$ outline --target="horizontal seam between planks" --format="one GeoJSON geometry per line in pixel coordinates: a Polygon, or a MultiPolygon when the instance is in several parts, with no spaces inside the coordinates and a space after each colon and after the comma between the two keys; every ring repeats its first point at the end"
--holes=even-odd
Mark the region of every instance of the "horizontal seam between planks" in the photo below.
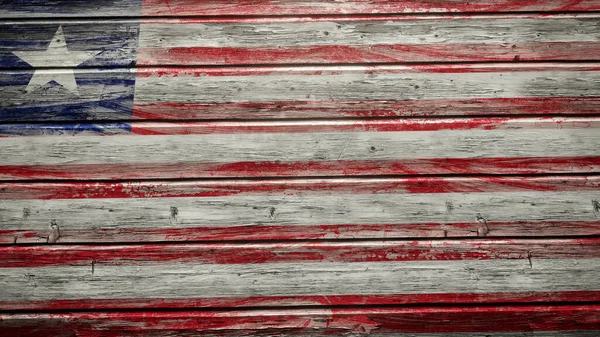
{"type": "Polygon", "coordinates": [[[242,124],[261,123],[270,124],[280,122],[287,122],[291,123],[298,122],[307,123],[314,122],[318,123],[329,122],[391,121],[416,120],[438,120],[442,121],[455,120],[486,119],[502,118],[515,119],[542,118],[550,120],[555,117],[574,118],[596,118],[600,117],[600,112],[591,114],[537,114],[533,113],[509,115],[505,114],[473,115],[449,115],[429,116],[425,115],[421,116],[417,115],[405,116],[391,116],[343,117],[332,118],[328,117],[288,118],[251,118],[229,119],[146,119],[108,119],[86,120],[68,120],[46,121],[35,120],[29,121],[14,121],[0,122],[0,125],[46,125],[50,126],[55,125],[63,126],[76,125],[80,126],[91,125],[97,125],[119,123],[140,124],[148,124],[152,123],[165,124],[174,124],[179,125],[187,123],[237,123],[242,124]]]}
{"type": "Polygon", "coordinates": [[[399,18],[412,17],[418,18],[439,17],[476,17],[521,16],[525,17],[535,15],[553,16],[568,15],[590,15],[592,16],[600,14],[600,10],[584,11],[551,11],[510,11],[488,12],[484,11],[480,12],[475,11],[457,12],[396,13],[365,13],[343,14],[306,14],[302,15],[294,14],[272,15],[193,15],[187,16],[183,15],[152,15],[132,16],[124,15],[88,17],[90,16],[59,16],[50,14],[42,17],[27,18],[0,16],[0,24],[7,22],[11,23],[16,21],[27,22],[41,22],[53,19],[68,22],[91,21],[96,19],[104,21],[128,21],[162,19],[188,19],[209,20],[213,21],[218,20],[244,21],[278,19],[298,19],[296,20],[311,18],[326,20],[331,19],[341,19],[347,21],[359,19],[371,20],[380,17],[395,17],[399,18]]]}
{"type": "Polygon", "coordinates": [[[538,307],[562,309],[575,309],[583,307],[596,306],[600,306],[600,302],[596,301],[582,302],[572,302],[509,302],[475,303],[470,302],[458,303],[432,303],[424,304],[420,303],[410,304],[348,305],[332,305],[326,306],[318,305],[296,306],[263,306],[241,307],[209,307],[200,309],[192,308],[152,308],[96,309],[92,310],[72,309],[58,309],[36,310],[21,309],[17,310],[6,310],[0,309],[0,314],[26,313],[30,314],[57,313],[131,313],[146,312],[150,313],[155,312],[179,312],[183,313],[190,312],[198,313],[205,312],[255,312],[260,313],[265,311],[275,313],[283,311],[287,313],[292,313],[297,310],[299,314],[303,314],[307,310],[316,310],[339,309],[357,310],[364,309],[366,313],[370,309],[415,309],[419,308],[428,309],[433,309],[488,308],[538,308],[538,307]]]}
{"type": "Polygon", "coordinates": [[[358,238],[330,239],[288,239],[266,240],[218,240],[206,241],[202,240],[182,241],[151,241],[135,242],[129,241],[97,242],[63,243],[59,242],[53,243],[32,243],[0,244],[0,248],[5,249],[12,247],[46,247],[50,248],[58,246],[65,248],[73,247],[78,248],[85,248],[119,246],[131,247],[148,246],[196,246],[200,245],[217,247],[224,244],[241,245],[245,245],[252,246],[264,244],[268,246],[282,244],[294,244],[298,245],[305,244],[314,244],[325,245],[330,244],[375,243],[379,245],[387,243],[416,242],[427,242],[432,241],[441,242],[459,242],[463,243],[474,242],[489,242],[509,240],[520,240],[517,244],[538,243],[542,243],[551,240],[565,240],[569,241],[586,240],[600,240],[600,235],[578,235],[576,236],[496,236],[492,237],[454,236],[450,238],[446,237],[418,237],[388,238],[370,239],[358,238]]]}
{"type": "Polygon", "coordinates": [[[600,172],[566,172],[564,173],[555,173],[551,174],[545,173],[521,174],[509,174],[505,173],[499,174],[430,174],[382,175],[362,175],[340,176],[288,176],[266,177],[218,177],[196,178],[141,179],[128,179],[124,180],[112,179],[97,179],[89,180],[67,179],[48,179],[30,180],[24,179],[4,180],[0,181],[0,189],[5,185],[15,184],[15,183],[32,185],[41,184],[50,184],[55,183],[59,184],[70,183],[80,184],[107,183],[142,183],[155,184],[175,182],[202,182],[206,183],[211,181],[226,182],[246,181],[253,182],[271,181],[308,180],[329,180],[333,182],[341,180],[364,180],[365,183],[371,180],[385,179],[436,178],[481,178],[490,177],[499,178],[503,177],[520,178],[530,178],[575,177],[581,177],[600,176],[600,172]]]}
{"type": "MultiPolygon", "coordinates": [[[[132,71],[137,69],[150,70],[166,70],[175,69],[187,70],[218,69],[230,69],[234,70],[252,68],[267,68],[275,70],[281,70],[289,68],[300,70],[307,68],[321,67],[324,68],[348,68],[347,70],[351,70],[356,67],[364,67],[371,71],[376,69],[372,69],[371,67],[383,66],[388,67],[408,65],[413,66],[476,65],[513,65],[518,68],[525,69],[524,65],[538,65],[542,66],[551,65],[580,65],[598,64],[600,67],[600,55],[597,59],[585,60],[532,60],[510,61],[446,61],[414,62],[377,62],[369,63],[365,62],[357,63],[292,63],[288,64],[284,63],[269,63],[218,65],[203,64],[185,65],[141,65],[133,67],[129,66],[106,66],[102,67],[96,66],[60,67],[62,66],[21,68],[15,67],[7,67],[3,68],[0,64],[0,73],[5,72],[28,72],[34,70],[126,70],[132,71]]],[[[512,68],[499,68],[499,71],[511,69],[512,68]]],[[[427,71],[420,71],[416,73],[427,73],[427,71]]],[[[346,69],[334,69],[337,70],[344,70],[346,69]]]]}
{"type": "Polygon", "coordinates": [[[406,116],[340,117],[332,118],[328,117],[318,118],[313,117],[305,118],[258,118],[254,119],[250,118],[230,119],[138,119],[116,120],[105,119],[95,120],[74,120],[42,121],[38,120],[30,121],[16,121],[0,122],[0,125],[49,125],[66,126],[75,125],[79,126],[92,125],[96,126],[106,124],[121,123],[125,122],[133,125],[142,125],[159,124],[180,126],[187,123],[234,123],[242,125],[262,124],[271,125],[279,122],[291,124],[300,123],[307,125],[313,122],[319,125],[323,125],[323,123],[364,122],[393,121],[401,122],[405,120],[409,121],[414,120],[440,121],[441,123],[451,121],[482,120],[504,119],[511,121],[518,121],[543,118],[541,122],[550,121],[556,117],[571,119],[575,120],[579,118],[590,119],[596,119],[600,118],[600,112],[592,114],[537,114],[533,113],[509,115],[505,114],[475,115],[456,115],[422,116],[416,115],[406,116]]]}

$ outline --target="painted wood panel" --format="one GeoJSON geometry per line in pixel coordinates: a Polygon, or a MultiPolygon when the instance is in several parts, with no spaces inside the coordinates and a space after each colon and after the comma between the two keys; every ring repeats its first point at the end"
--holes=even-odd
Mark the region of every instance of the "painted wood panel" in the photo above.
{"type": "Polygon", "coordinates": [[[323,17],[246,18],[180,19],[111,20],[45,21],[7,21],[0,23],[0,68],[60,67],[67,66],[200,65],[351,63],[432,62],[467,61],[506,61],[593,60],[600,51],[599,14],[548,15],[411,16],[323,17]],[[65,57],[65,47],[72,52],[88,51],[87,58],[78,64],[72,64],[72,58],[65,57]]]}
{"type": "Polygon", "coordinates": [[[61,337],[71,337],[80,335],[127,336],[139,335],[150,336],[193,336],[201,334],[207,336],[255,336],[259,333],[271,336],[322,336],[358,334],[379,337],[520,337],[524,336],[541,337],[595,337],[599,332],[598,314],[600,310],[597,305],[557,306],[540,305],[520,307],[428,307],[404,309],[391,308],[327,309],[226,311],[136,312],[21,314],[0,314],[0,327],[9,332],[7,337],[39,336],[40,331],[61,337]]]}
{"type": "Polygon", "coordinates": [[[21,179],[143,179],[221,177],[326,176],[400,174],[426,175],[437,174],[481,174],[582,173],[598,172],[600,160],[597,150],[600,140],[600,117],[570,117],[566,118],[480,118],[433,120],[419,119],[397,120],[359,120],[316,122],[282,122],[138,123],[64,127],[60,125],[0,125],[0,132],[10,137],[2,138],[0,180],[21,179]]]}
{"type": "Polygon", "coordinates": [[[0,243],[62,243],[200,241],[317,239],[361,239],[455,237],[583,236],[600,234],[600,178],[593,176],[556,177],[398,178],[361,179],[357,178],[241,181],[61,183],[0,183],[0,243]]]}
{"type": "Polygon", "coordinates": [[[599,0],[568,1],[462,0],[207,0],[0,0],[0,271],[0,334],[8,336],[297,336],[366,335],[378,337],[590,337],[600,336],[600,157],[598,152],[600,119],[599,0]]]}
{"type": "Polygon", "coordinates": [[[505,64],[473,64],[353,66],[269,67],[167,68],[151,68],[6,70],[0,71],[0,122],[20,121],[93,120],[104,119],[123,121],[134,119],[220,119],[397,116],[533,114],[584,114],[597,113],[600,94],[600,66],[595,63],[531,63],[505,64]]]}
{"type": "Polygon", "coordinates": [[[295,15],[318,14],[365,14],[388,13],[435,13],[458,12],[488,12],[553,11],[561,12],[570,11],[596,11],[600,9],[600,4],[595,0],[528,0],[524,1],[514,0],[475,0],[467,2],[460,0],[311,0],[256,0],[250,1],[238,0],[96,0],[92,2],[73,0],[56,0],[49,2],[42,0],[27,0],[23,1],[3,0],[0,3],[0,18],[59,17],[82,17],[95,16],[99,17],[148,16],[192,16],[215,15],[295,15]]]}
{"type": "Polygon", "coordinates": [[[281,306],[434,303],[470,303],[562,301],[597,301],[600,297],[600,241],[596,239],[521,240],[462,240],[326,243],[303,243],[182,245],[3,247],[0,259],[0,272],[3,292],[0,309],[8,310],[61,308],[65,309],[170,307],[175,308],[193,307],[281,306]]]}

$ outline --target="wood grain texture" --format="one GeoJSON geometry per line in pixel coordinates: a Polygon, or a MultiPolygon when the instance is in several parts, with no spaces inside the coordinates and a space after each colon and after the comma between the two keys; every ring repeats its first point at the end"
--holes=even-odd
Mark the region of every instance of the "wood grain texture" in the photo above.
{"type": "MultiPolygon", "coordinates": [[[[365,66],[315,67],[233,68],[185,70],[179,69],[145,69],[137,73],[133,118],[169,119],[174,118],[221,118],[286,117],[296,118],[322,116],[369,116],[422,115],[451,114],[475,113],[493,114],[508,110],[532,99],[544,102],[539,109],[529,109],[534,113],[548,113],[547,109],[559,113],[554,100],[595,100],[600,94],[596,92],[600,78],[594,64],[511,64],[410,66],[365,66]]],[[[594,109],[595,103],[581,109],[583,104],[563,105],[569,111],[594,109]]],[[[523,113],[523,109],[517,109],[510,113],[523,113]]]]}
{"type": "Polygon", "coordinates": [[[595,11],[600,9],[600,4],[595,0],[528,0],[524,1],[512,0],[476,0],[466,3],[461,0],[403,0],[399,1],[383,0],[277,0],[256,0],[252,1],[234,0],[96,0],[92,3],[75,0],[54,0],[50,2],[42,0],[27,0],[23,1],[3,0],[0,3],[0,18],[59,17],[86,17],[90,16],[109,17],[140,15],[145,16],[251,15],[295,15],[318,14],[364,14],[387,13],[416,13],[475,12],[563,11],[595,11]]]}
{"type": "Polygon", "coordinates": [[[496,61],[593,60],[600,51],[599,14],[551,15],[474,16],[373,16],[359,18],[345,17],[332,18],[324,17],[257,18],[239,19],[157,19],[135,20],[99,20],[7,21],[0,23],[0,68],[28,68],[32,65],[19,58],[19,54],[34,51],[48,51],[39,55],[41,64],[47,67],[70,66],[69,61],[60,55],[61,50],[49,44],[58,27],[62,27],[68,49],[78,51],[96,51],[97,55],[85,61],[84,66],[176,65],[296,64],[319,63],[380,63],[401,62],[496,61]]]}
{"type": "MultiPolygon", "coordinates": [[[[70,120],[193,119],[286,118],[369,116],[413,116],[520,113],[537,114],[577,114],[598,113],[600,90],[600,65],[593,63],[526,63],[520,64],[458,64],[395,66],[347,66],[196,68],[82,69],[76,69],[74,75],[77,85],[77,95],[58,85],[32,85],[26,92],[33,70],[0,71],[0,118],[2,122],[70,120]]],[[[36,70],[36,75],[50,78],[68,75],[72,70],[66,69],[36,70]]]]}
{"type": "Polygon", "coordinates": [[[409,100],[434,99],[518,98],[541,97],[593,97],[597,95],[599,77],[597,64],[572,64],[545,63],[541,64],[481,64],[385,66],[336,66],[288,67],[230,68],[205,69],[155,68],[137,70],[135,100],[136,104],[169,102],[206,103],[304,101],[312,102],[316,101],[409,100]],[[158,97],[159,91],[163,96],[158,97]]]}
{"type": "Polygon", "coordinates": [[[154,123],[133,123],[127,128],[112,124],[65,128],[61,125],[7,125],[0,127],[2,134],[18,136],[3,138],[0,157],[5,158],[0,166],[0,180],[21,179],[143,179],[221,177],[322,176],[400,174],[437,174],[460,173],[510,174],[599,172],[600,160],[596,148],[600,143],[600,117],[570,117],[566,118],[482,118],[435,120],[418,119],[400,120],[365,120],[314,122],[266,122],[154,123]]]}
{"type": "Polygon", "coordinates": [[[3,247],[0,261],[3,294],[0,304],[2,310],[45,310],[60,307],[64,309],[104,309],[109,302],[110,308],[149,307],[194,308],[220,306],[233,307],[275,305],[286,306],[336,304],[352,305],[377,304],[497,302],[528,301],[597,301],[600,297],[600,286],[597,281],[600,271],[600,241],[596,239],[508,240],[417,241],[330,243],[303,243],[124,246],[3,247]]]}
{"type": "Polygon", "coordinates": [[[228,21],[191,19],[185,20],[144,20],[140,29],[138,65],[196,65],[213,64],[222,65],[247,64],[359,63],[419,62],[545,60],[594,60],[600,49],[598,27],[599,17],[593,13],[588,15],[479,16],[366,17],[359,20],[350,17],[340,18],[286,18],[270,20],[261,19],[228,21]]]}
{"type": "Polygon", "coordinates": [[[249,181],[91,183],[5,183],[0,185],[0,243],[54,243],[246,240],[388,238],[545,236],[600,235],[599,206],[600,177],[592,176],[568,177],[518,177],[363,179],[356,178],[249,181]]]}
{"type": "Polygon", "coordinates": [[[377,337],[479,337],[483,336],[500,337],[595,337],[600,329],[598,318],[599,307],[594,305],[560,306],[541,305],[537,306],[517,307],[501,306],[497,307],[439,308],[431,307],[404,309],[395,308],[379,309],[330,309],[219,311],[204,312],[200,311],[116,313],[1,314],[0,326],[8,337],[37,336],[41,332],[60,337],[71,337],[83,335],[124,336],[254,336],[261,334],[280,337],[295,336],[367,335],[377,337]]]}
{"type": "Polygon", "coordinates": [[[506,337],[595,337],[600,335],[600,137],[600,62],[600,0],[396,0],[0,0],[0,335],[5,336],[239,336],[506,337]]]}

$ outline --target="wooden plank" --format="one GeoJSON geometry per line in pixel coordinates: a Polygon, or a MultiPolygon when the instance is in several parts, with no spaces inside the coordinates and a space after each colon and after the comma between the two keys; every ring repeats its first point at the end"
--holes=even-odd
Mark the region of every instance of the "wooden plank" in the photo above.
{"type": "Polygon", "coordinates": [[[138,65],[195,65],[214,64],[221,65],[246,64],[359,63],[478,61],[549,60],[595,60],[599,50],[598,14],[581,15],[477,16],[364,17],[318,18],[246,19],[231,21],[187,19],[171,20],[160,19],[143,21],[140,28],[138,65]]]}
{"type": "Polygon", "coordinates": [[[77,0],[55,0],[50,3],[43,0],[27,0],[23,1],[1,0],[0,5],[0,18],[59,17],[87,17],[91,16],[106,17],[143,15],[148,16],[247,15],[295,15],[318,14],[357,14],[402,13],[487,12],[552,11],[564,12],[573,11],[595,11],[600,9],[600,4],[595,0],[528,0],[524,1],[512,0],[474,0],[467,3],[462,0],[401,0],[397,1],[385,0],[258,0],[251,1],[231,0],[119,0],[84,2],[77,0]]]}
{"type": "Polygon", "coordinates": [[[560,236],[600,235],[600,178],[596,176],[555,177],[399,178],[360,179],[356,178],[246,181],[59,183],[0,183],[0,243],[54,243],[247,240],[384,238],[560,236]]]}
{"type": "Polygon", "coordinates": [[[164,307],[177,308],[271,306],[346,305],[428,303],[470,303],[575,301],[592,302],[600,299],[600,239],[508,240],[486,240],[399,241],[330,243],[216,244],[106,246],[1,247],[0,270],[3,293],[0,310],[100,309],[164,307]]]}
{"type": "Polygon", "coordinates": [[[137,71],[135,98],[135,109],[144,112],[146,108],[168,108],[174,104],[180,110],[208,103],[218,108],[219,104],[244,103],[267,103],[271,105],[281,102],[311,102],[313,108],[319,107],[317,102],[332,102],[433,100],[434,104],[444,104],[447,99],[471,100],[476,99],[488,99],[558,97],[595,97],[599,78],[597,64],[493,64],[487,65],[473,64],[469,65],[359,66],[319,67],[242,68],[196,69],[145,69],[137,71]]]}
{"type": "Polygon", "coordinates": [[[376,120],[260,122],[151,123],[75,125],[66,128],[61,125],[5,125],[0,127],[4,135],[16,135],[2,139],[0,180],[23,179],[143,179],[221,177],[326,176],[400,174],[507,174],[600,172],[600,163],[597,148],[600,143],[600,117],[568,117],[564,118],[499,118],[376,120]]]}
{"type": "Polygon", "coordinates": [[[484,336],[495,337],[596,337],[600,329],[598,314],[600,308],[596,305],[578,305],[566,306],[538,305],[521,307],[443,307],[331,309],[219,311],[133,312],[55,313],[0,314],[0,326],[7,337],[39,336],[41,332],[64,337],[96,335],[109,336],[198,336],[254,336],[259,333],[271,336],[332,336],[355,334],[376,337],[476,337],[484,336]]]}
{"type": "Polygon", "coordinates": [[[472,16],[459,15],[447,16],[403,16],[325,17],[182,19],[113,20],[99,20],[7,21],[0,23],[0,68],[16,68],[73,66],[71,58],[65,56],[64,45],[71,52],[89,51],[94,53],[80,64],[86,66],[177,65],[297,64],[318,63],[369,63],[455,61],[500,61],[595,60],[600,50],[600,34],[597,29],[600,19],[599,14],[539,15],[472,16]],[[60,27],[59,37],[67,42],[50,44],[60,27]]]}
{"type": "Polygon", "coordinates": [[[21,121],[83,120],[180,119],[299,118],[318,117],[397,116],[532,114],[586,114],[599,112],[600,92],[600,65],[595,63],[524,63],[520,64],[474,64],[354,66],[265,67],[99,69],[0,70],[0,122],[21,121]]]}

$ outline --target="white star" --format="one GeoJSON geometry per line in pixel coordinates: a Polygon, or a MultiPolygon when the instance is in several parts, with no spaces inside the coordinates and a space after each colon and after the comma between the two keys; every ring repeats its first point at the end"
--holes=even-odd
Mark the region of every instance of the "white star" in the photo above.
{"type": "MultiPolygon", "coordinates": [[[[58,65],[68,67],[75,67],[98,54],[102,51],[69,51],[63,33],[62,26],[59,27],[48,47],[46,51],[32,51],[12,52],[17,56],[34,67],[50,67],[58,65]]],[[[71,92],[77,93],[77,84],[75,78],[73,69],[66,69],[58,71],[52,71],[36,70],[26,89],[27,93],[33,91],[48,83],[53,81],[59,84],[71,92]]]]}

